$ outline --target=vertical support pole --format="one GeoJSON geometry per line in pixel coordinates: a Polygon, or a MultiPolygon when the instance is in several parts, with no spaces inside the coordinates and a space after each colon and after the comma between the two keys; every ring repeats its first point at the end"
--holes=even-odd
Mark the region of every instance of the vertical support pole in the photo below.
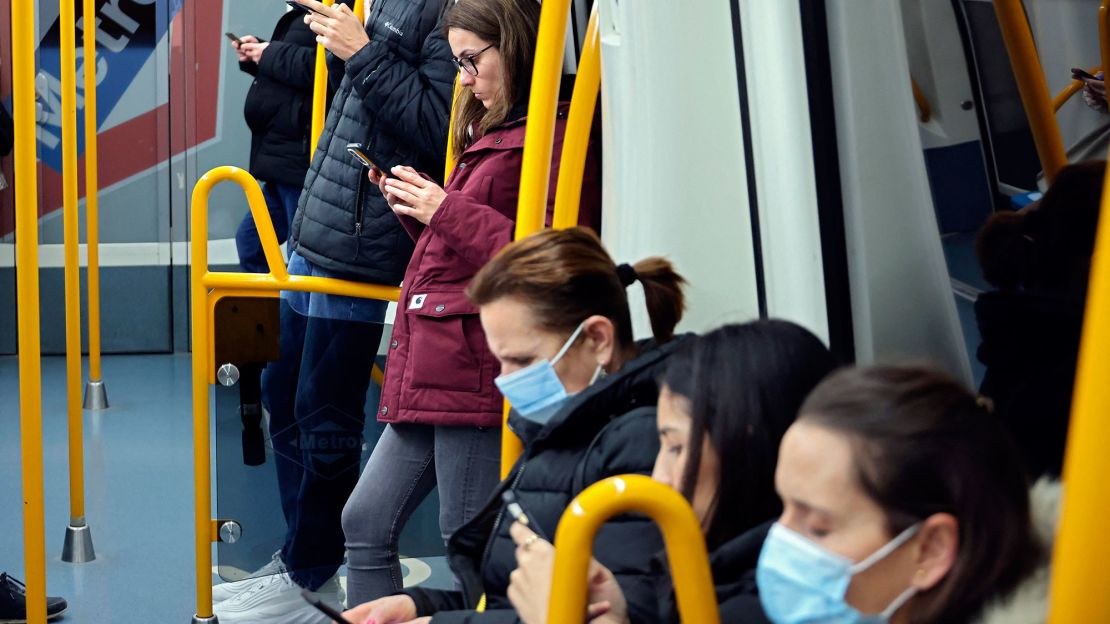
{"type": "Polygon", "coordinates": [[[1050,623],[1110,622],[1110,594],[1092,571],[1092,563],[1110,558],[1110,541],[1106,540],[1104,523],[1099,520],[1110,502],[1110,482],[1105,478],[1110,466],[1110,458],[1105,449],[1105,441],[1110,433],[1110,385],[1106,384],[1107,355],[1110,351],[1110,178],[1106,180],[1102,197],[1102,205],[1084,320],[1064,469],[1064,496],[1052,564],[1050,623]]]}
{"type": "Polygon", "coordinates": [[[1098,12],[1101,69],[1105,74],[1110,72],[1110,0],[1102,0],[1098,12]]]}
{"type": "Polygon", "coordinates": [[[190,292],[191,320],[193,421],[196,573],[196,612],[192,622],[213,622],[211,531],[211,480],[209,375],[211,359],[209,336],[208,293],[204,282],[208,269],[208,198],[213,181],[207,173],[199,180],[194,188],[191,204],[190,292]]]}
{"type": "Polygon", "coordinates": [[[579,63],[567,121],[557,182],[552,227],[559,230],[578,225],[585,163],[588,156],[589,143],[601,81],[601,49],[598,24],[598,9],[595,1],[591,12],[579,63]]]}
{"type": "Polygon", "coordinates": [[[109,408],[101,367],[101,337],[99,259],[98,160],[97,64],[96,49],[96,0],[83,0],[83,4],[84,96],[85,164],[88,322],[89,377],[85,390],[83,406],[86,409],[101,410],[109,408]]]}
{"type": "Polygon", "coordinates": [[[993,0],[993,4],[1018,88],[1025,109],[1046,180],[1051,184],[1059,170],[1067,164],[1066,154],[1052,104],[1052,100],[1037,53],[1024,8],[1021,0],[993,0]]]}
{"type": "Polygon", "coordinates": [[[35,89],[35,2],[13,2],[11,6],[13,83],[15,202],[17,269],[17,310],[20,389],[20,428],[22,455],[22,478],[27,619],[29,624],[46,624],[46,599],[43,485],[43,452],[41,406],[40,324],[39,316],[37,163],[35,89]]]}
{"type": "Polygon", "coordinates": [[[81,399],[81,387],[80,286],[78,205],[76,87],[76,53],[74,4],[72,0],[60,0],[59,5],[62,140],[63,162],[63,210],[66,349],[66,385],[69,455],[70,516],[62,557],[63,561],[80,563],[94,559],[84,510],[83,429],[81,399]],[[81,547],[80,541],[88,541],[88,549],[81,547]]]}
{"type": "MultiPolygon", "coordinates": [[[[318,43],[316,53],[310,136],[311,143],[310,156],[310,162],[313,157],[326,119],[327,70],[325,56],[325,48],[318,43]]],[[[324,4],[329,6],[333,5],[334,0],[321,0],[324,4]]]]}
{"type": "MultiPolygon", "coordinates": [[[[543,228],[546,211],[556,112],[561,78],[570,0],[546,0],[542,4],[528,111],[515,232],[515,239],[519,240],[543,228]]],[[[503,421],[502,436],[501,475],[505,476],[523,451],[521,442],[506,424],[510,408],[506,402],[503,421]]]]}

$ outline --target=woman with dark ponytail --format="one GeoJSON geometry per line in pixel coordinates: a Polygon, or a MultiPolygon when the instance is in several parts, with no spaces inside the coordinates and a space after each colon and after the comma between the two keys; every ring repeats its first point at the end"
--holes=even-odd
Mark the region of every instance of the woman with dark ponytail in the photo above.
{"type": "MultiPolygon", "coordinates": [[[[687,340],[674,334],[684,310],[683,279],[664,258],[652,258],[630,265],[614,263],[594,232],[583,228],[546,230],[506,246],[476,276],[466,292],[478,308],[491,351],[502,366],[496,384],[513,406],[508,425],[524,444],[524,453],[478,513],[450,537],[447,558],[461,585],[461,591],[441,591],[416,588],[351,609],[351,622],[384,624],[435,615],[434,622],[518,622],[506,592],[516,565],[515,545],[509,531],[512,520],[502,496],[510,492],[543,534],[551,538],[568,503],[586,487],[609,476],[632,473],[651,474],[659,447],[654,408],[659,394],[657,382],[669,357],[687,340]],[[626,288],[637,281],[643,288],[654,339],[638,342],[634,340],[626,288]],[[484,593],[484,612],[474,611],[484,593]]],[[[652,557],[663,548],[659,533],[646,518],[621,518],[600,528],[593,555],[612,572],[624,592],[633,621],[655,621],[657,610],[652,573],[652,557]]]]}

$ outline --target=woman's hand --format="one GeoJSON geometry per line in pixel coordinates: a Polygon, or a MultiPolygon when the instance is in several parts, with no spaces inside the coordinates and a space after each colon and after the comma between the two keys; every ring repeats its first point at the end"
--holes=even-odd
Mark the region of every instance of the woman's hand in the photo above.
{"type": "Polygon", "coordinates": [[[431,619],[423,618],[416,620],[416,606],[412,598],[406,595],[395,595],[385,597],[359,605],[344,612],[344,617],[355,624],[400,624],[414,621],[419,622],[431,619]]]}
{"type": "Polygon", "coordinates": [[[330,7],[314,0],[295,0],[300,4],[317,12],[310,12],[304,17],[304,21],[317,36],[316,41],[344,61],[348,59],[370,42],[370,38],[366,33],[362,19],[344,4],[338,3],[330,7]]]}
{"type": "Polygon", "coordinates": [[[1095,80],[1083,77],[1079,78],[1084,81],[1084,100],[1088,107],[1100,112],[1107,112],[1107,98],[1105,81],[1103,72],[1098,72],[1095,76],[1095,80]]]}
{"type": "Polygon", "coordinates": [[[246,35],[241,37],[240,37],[238,42],[232,41],[230,42],[233,48],[235,49],[239,62],[247,62],[251,60],[245,52],[244,47],[245,44],[256,44],[260,42],[254,35],[246,35]]]}
{"type": "MultiPolygon", "coordinates": [[[[510,528],[510,534],[517,545],[516,556],[518,567],[510,574],[510,584],[507,594],[519,617],[526,624],[546,624],[553,575],[555,548],[547,541],[539,538],[535,533],[517,521],[510,528]]],[[[591,559],[589,572],[590,590],[588,601],[587,620],[594,624],[625,624],[628,620],[626,603],[622,592],[611,572],[597,561],[591,559]]]]}
{"type": "Polygon", "coordinates": [[[409,216],[427,226],[448,194],[434,182],[425,178],[410,167],[394,166],[390,172],[397,178],[387,178],[379,182],[379,187],[393,211],[399,215],[409,216]]]}
{"type": "Polygon", "coordinates": [[[268,46],[270,42],[244,42],[238,47],[238,51],[241,57],[245,56],[246,60],[259,64],[264,51],[268,46]]]}

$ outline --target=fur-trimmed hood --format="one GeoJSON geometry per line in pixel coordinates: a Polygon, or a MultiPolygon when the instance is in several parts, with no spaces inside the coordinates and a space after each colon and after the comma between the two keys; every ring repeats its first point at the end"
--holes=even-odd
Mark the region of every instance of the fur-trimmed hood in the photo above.
{"type": "Polygon", "coordinates": [[[1043,478],[1032,487],[1030,498],[1031,512],[1034,532],[1044,548],[1044,559],[1036,569],[1011,592],[988,603],[978,618],[974,620],[975,624],[1037,624],[1045,622],[1047,617],[1051,554],[1057,527],[1062,488],[1059,481],[1043,478]]]}

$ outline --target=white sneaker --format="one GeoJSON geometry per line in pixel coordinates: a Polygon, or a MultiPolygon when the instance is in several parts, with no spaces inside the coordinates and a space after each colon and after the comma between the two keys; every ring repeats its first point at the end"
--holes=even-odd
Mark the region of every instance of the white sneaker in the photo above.
{"type": "Polygon", "coordinates": [[[281,551],[279,550],[273,554],[271,562],[252,573],[248,577],[238,581],[221,583],[213,586],[213,604],[219,603],[229,599],[241,591],[258,582],[263,577],[279,574],[285,571],[285,567],[281,558],[281,551]]]}
{"type": "MultiPolygon", "coordinates": [[[[284,570],[280,573],[255,580],[254,584],[249,586],[215,607],[214,614],[222,624],[258,624],[279,622],[283,624],[333,624],[329,618],[304,601],[301,595],[301,589],[284,570]]],[[[320,600],[339,610],[337,581],[335,576],[313,594],[320,600]]]]}

